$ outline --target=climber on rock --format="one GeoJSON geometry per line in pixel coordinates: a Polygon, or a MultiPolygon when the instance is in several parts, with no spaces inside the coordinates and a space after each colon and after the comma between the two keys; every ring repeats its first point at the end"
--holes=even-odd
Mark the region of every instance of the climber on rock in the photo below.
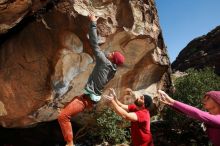
{"type": "Polygon", "coordinates": [[[71,116],[74,116],[81,112],[82,112],[87,108],[91,108],[100,101],[102,92],[103,92],[103,89],[108,82],[113,78],[116,72],[117,68],[117,66],[119,66],[123,65],[125,58],[119,51],[114,51],[106,55],[104,53],[100,48],[98,44],[97,30],[96,25],[97,18],[93,15],[89,15],[89,19],[91,22],[89,28],[89,36],[90,44],[94,54],[96,63],[94,68],[91,74],[90,75],[86,85],[85,86],[83,95],[77,96],[67,105],[62,109],[58,117],[58,121],[60,125],[64,138],[67,143],[66,146],[73,146],[73,135],[72,128],[70,120],[71,116]]]}

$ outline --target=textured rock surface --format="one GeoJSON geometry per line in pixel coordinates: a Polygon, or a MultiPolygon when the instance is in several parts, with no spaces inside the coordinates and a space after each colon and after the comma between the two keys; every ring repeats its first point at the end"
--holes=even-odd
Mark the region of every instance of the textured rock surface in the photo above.
{"type": "Polygon", "coordinates": [[[23,17],[29,13],[33,13],[38,10],[42,7],[46,5],[49,0],[0,0],[0,34],[6,32],[20,22],[23,18],[23,17]]]}
{"type": "Polygon", "coordinates": [[[180,53],[176,59],[172,64],[172,68],[174,71],[178,70],[183,71],[187,70],[189,68],[193,68],[200,69],[206,67],[214,67],[217,73],[220,74],[220,26],[217,27],[207,34],[197,38],[191,41],[180,53]]]}
{"type": "MultiPolygon", "coordinates": [[[[100,40],[100,46],[103,51],[107,51],[119,50],[125,55],[126,59],[125,66],[119,69],[113,80],[108,84],[106,88],[111,87],[116,88],[117,94],[122,95],[122,90],[128,87],[140,93],[147,93],[154,96],[158,88],[166,88],[170,87],[169,61],[160,28],[156,8],[153,0],[148,0],[143,2],[138,0],[125,1],[121,0],[96,0],[92,1],[86,0],[65,0],[54,3],[49,3],[46,8],[41,9],[33,15],[27,17],[11,30],[10,29],[23,18],[26,13],[32,13],[48,1],[22,1],[28,8],[20,5],[21,1],[6,1],[0,1],[1,8],[4,4],[9,5],[13,4],[20,9],[22,9],[22,13],[14,12],[9,6],[0,10],[0,14],[6,18],[1,20],[1,32],[10,31],[1,35],[0,48],[0,124],[4,127],[24,127],[44,121],[50,121],[57,118],[59,110],[68,102],[77,95],[82,94],[82,90],[94,66],[94,62],[87,36],[88,23],[87,14],[91,12],[100,17],[97,23],[100,40]],[[6,22],[8,27],[2,27],[6,22]],[[5,13],[10,10],[12,13],[5,13]],[[27,5],[31,2],[31,6],[27,5]]],[[[83,112],[76,121],[85,122],[85,118],[90,119],[89,114],[83,112]]],[[[105,105],[104,100],[98,104],[99,109],[105,105]]]]}

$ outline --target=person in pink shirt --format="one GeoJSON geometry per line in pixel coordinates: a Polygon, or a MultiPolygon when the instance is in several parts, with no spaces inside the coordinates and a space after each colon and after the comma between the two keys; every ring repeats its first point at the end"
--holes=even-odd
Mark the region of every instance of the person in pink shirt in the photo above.
{"type": "Polygon", "coordinates": [[[206,128],[206,132],[210,140],[214,146],[220,146],[220,91],[210,91],[206,93],[205,94],[202,100],[202,102],[204,109],[206,109],[208,112],[200,110],[200,109],[194,107],[175,100],[168,96],[164,91],[158,90],[160,101],[167,105],[168,105],[177,109],[186,115],[190,116],[190,117],[198,120],[205,123],[206,128]]]}

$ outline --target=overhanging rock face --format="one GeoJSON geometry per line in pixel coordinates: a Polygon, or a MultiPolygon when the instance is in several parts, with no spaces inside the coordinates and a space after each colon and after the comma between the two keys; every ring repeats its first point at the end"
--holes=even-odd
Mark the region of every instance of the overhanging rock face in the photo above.
{"type": "MultiPolygon", "coordinates": [[[[89,22],[87,16],[89,12],[93,12],[99,18],[97,23],[100,47],[103,51],[108,52],[119,50],[125,55],[126,59],[125,66],[118,68],[116,75],[109,83],[106,88],[112,87],[116,89],[118,95],[123,95],[122,91],[128,87],[140,93],[146,93],[154,96],[159,88],[169,88],[170,84],[169,71],[170,65],[159,24],[156,8],[153,0],[142,1],[138,0],[125,1],[123,0],[74,0],[63,0],[52,4],[41,13],[34,13],[34,16],[25,17],[23,21],[7,33],[2,35],[0,47],[0,87],[0,124],[4,127],[26,127],[44,121],[50,121],[56,119],[60,108],[70,101],[76,96],[82,94],[82,90],[86,83],[89,75],[94,67],[94,60],[87,35],[89,22]]],[[[86,113],[82,113],[80,117],[76,120],[82,123],[88,122],[91,117],[86,113]]],[[[106,105],[103,99],[97,106],[99,110],[106,105]]],[[[41,2],[46,3],[46,1],[40,1],[34,5],[33,0],[31,7],[40,7],[41,2]]],[[[8,26],[15,26],[15,21],[7,21],[8,26]]],[[[0,9],[0,15],[6,15],[0,9]]],[[[21,13],[19,18],[24,18],[23,13],[21,13]]],[[[13,18],[15,13],[11,13],[11,18],[13,18]]],[[[31,9],[25,9],[27,13],[31,9]]],[[[7,28],[4,32],[8,31],[10,27],[7,28]]],[[[122,97],[121,100],[127,100],[122,97]]]]}

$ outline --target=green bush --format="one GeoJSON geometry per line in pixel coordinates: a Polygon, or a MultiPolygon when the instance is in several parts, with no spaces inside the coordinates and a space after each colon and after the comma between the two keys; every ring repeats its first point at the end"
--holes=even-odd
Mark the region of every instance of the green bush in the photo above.
{"type": "Polygon", "coordinates": [[[97,126],[91,130],[90,135],[91,136],[95,138],[101,139],[102,141],[106,141],[113,145],[116,144],[123,143],[127,142],[130,138],[130,135],[128,127],[129,123],[129,122],[126,121],[119,116],[109,108],[105,108],[102,112],[96,114],[97,119],[96,122],[97,122],[97,126]]]}
{"type": "MultiPolygon", "coordinates": [[[[207,91],[214,90],[219,90],[220,88],[220,77],[216,75],[212,69],[208,68],[201,70],[198,71],[193,69],[186,70],[188,75],[176,79],[174,83],[175,91],[171,97],[177,100],[187,104],[191,105],[200,109],[202,109],[201,99],[207,91]]],[[[193,119],[189,118],[182,114],[176,111],[176,112],[172,109],[171,108],[167,108],[164,114],[164,118],[168,123],[170,126],[170,131],[172,128],[172,134],[173,134],[171,139],[175,141],[181,140],[189,143],[192,141],[196,143],[201,146],[204,145],[208,145],[207,142],[206,134],[202,131],[201,124],[201,123],[193,119]]]]}

